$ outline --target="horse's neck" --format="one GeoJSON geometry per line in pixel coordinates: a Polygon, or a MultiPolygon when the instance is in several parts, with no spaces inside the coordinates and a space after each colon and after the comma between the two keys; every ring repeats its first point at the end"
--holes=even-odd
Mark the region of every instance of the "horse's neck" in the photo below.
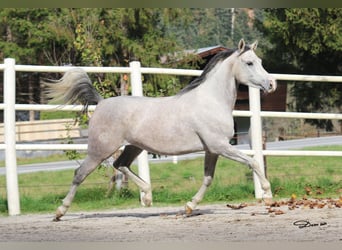
{"type": "Polygon", "coordinates": [[[235,104],[237,92],[237,88],[236,83],[231,70],[232,66],[232,62],[228,60],[224,60],[218,67],[207,80],[203,85],[205,85],[201,89],[204,93],[207,98],[212,98],[220,102],[224,105],[227,105],[232,110],[235,104]]]}

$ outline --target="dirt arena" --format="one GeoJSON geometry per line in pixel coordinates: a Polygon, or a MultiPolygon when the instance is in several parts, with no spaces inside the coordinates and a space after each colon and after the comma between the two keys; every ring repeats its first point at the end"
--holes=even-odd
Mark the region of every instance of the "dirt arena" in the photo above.
{"type": "Polygon", "coordinates": [[[342,209],[332,205],[308,206],[300,205],[291,208],[287,203],[272,207],[259,204],[248,205],[244,204],[216,204],[214,205],[200,205],[192,216],[184,216],[182,207],[156,207],[127,209],[87,212],[67,213],[60,222],[52,222],[53,214],[38,214],[4,217],[0,217],[0,242],[82,242],[87,241],[116,242],[204,242],[208,241],[223,242],[271,242],[275,241],[298,242],[342,242],[342,209]]]}

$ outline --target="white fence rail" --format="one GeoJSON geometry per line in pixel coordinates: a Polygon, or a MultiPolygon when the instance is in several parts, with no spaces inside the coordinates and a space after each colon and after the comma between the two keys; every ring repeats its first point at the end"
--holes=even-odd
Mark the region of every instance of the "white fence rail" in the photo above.
{"type": "MultiPolygon", "coordinates": [[[[77,111],[82,109],[82,106],[72,105],[61,106],[57,105],[43,105],[15,104],[15,75],[16,71],[27,72],[65,72],[72,67],[15,65],[15,59],[7,58],[0,66],[0,70],[4,70],[4,103],[0,105],[0,109],[4,109],[5,131],[5,143],[0,145],[0,150],[5,150],[6,178],[6,183],[9,215],[15,215],[20,214],[20,207],[16,155],[16,150],[87,150],[87,144],[17,144],[15,138],[15,110],[66,110],[77,111]]],[[[262,142],[261,119],[263,117],[302,118],[319,119],[333,119],[342,120],[342,114],[310,113],[278,112],[260,111],[260,91],[251,87],[249,90],[250,106],[250,111],[234,111],[233,116],[239,116],[250,117],[252,126],[251,125],[252,146],[252,150],[243,150],[246,154],[254,155],[255,159],[264,167],[263,155],[271,155],[338,156],[342,156],[342,151],[312,151],[262,150],[262,142]]],[[[161,74],[178,75],[197,76],[201,74],[200,70],[169,69],[161,68],[145,68],[141,67],[139,62],[131,62],[129,67],[81,67],[88,73],[94,72],[109,73],[127,73],[131,75],[132,95],[142,95],[141,74],[161,74]]],[[[332,82],[342,83],[342,76],[324,76],[302,75],[294,75],[272,74],[278,80],[301,81],[332,82]]],[[[138,163],[140,176],[147,181],[150,182],[148,163],[146,153],[139,155],[138,163]]],[[[256,198],[261,198],[262,192],[258,179],[254,177],[255,187],[255,194],[256,198]]],[[[96,106],[90,106],[89,109],[93,110],[96,106]]]]}

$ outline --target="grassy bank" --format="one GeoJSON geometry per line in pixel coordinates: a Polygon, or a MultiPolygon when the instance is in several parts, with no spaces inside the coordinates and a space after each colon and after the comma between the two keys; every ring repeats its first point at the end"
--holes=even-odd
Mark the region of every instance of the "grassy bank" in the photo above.
{"type": "MultiPolygon", "coordinates": [[[[287,198],[294,194],[298,197],[306,196],[311,197],[339,197],[342,193],[342,169],[340,157],[267,157],[267,172],[275,198],[287,198]]],[[[173,205],[181,206],[193,196],[200,186],[203,178],[203,159],[182,161],[175,165],[171,163],[150,164],[153,192],[153,200],[154,206],[173,205]]],[[[22,213],[47,212],[54,213],[56,207],[60,205],[69,188],[73,175],[73,170],[66,171],[44,172],[19,175],[20,196],[22,213]]],[[[128,189],[120,191],[113,191],[110,195],[106,195],[109,179],[113,172],[113,168],[99,168],[87,178],[85,182],[80,186],[70,211],[104,209],[139,206],[139,191],[133,183],[129,183],[128,189]]],[[[243,165],[220,157],[217,167],[213,184],[209,189],[203,202],[207,203],[214,202],[237,202],[254,200],[254,188],[251,171],[243,165]]],[[[0,175],[0,214],[7,215],[7,207],[5,183],[5,177],[0,175]]],[[[317,148],[312,149],[342,150],[342,145],[333,147],[317,148]]],[[[132,167],[136,172],[136,166],[132,167]]]]}

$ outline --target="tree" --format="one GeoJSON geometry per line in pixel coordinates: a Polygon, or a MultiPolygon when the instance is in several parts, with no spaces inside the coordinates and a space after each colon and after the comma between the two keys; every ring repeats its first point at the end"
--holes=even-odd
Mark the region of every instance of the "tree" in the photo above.
{"type": "MultiPolygon", "coordinates": [[[[44,53],[50,49],[49,42],[52,39],[51,32],[49,32],[48,19],[50,15],[50,10],[46,9],[8,9],[0,9],[0,30],[1,34],[0,41],[0,58],[2,59],[8,57],[15,58],[17,63],[26,64],[41,64],[45,62],[45,58],[44,53]]],[[[19,72],[17,75],[17,87],[19,95],[17,95],[17,103],[40,103],[40,93],[39,74],[35,73],[30,74],[23,72],[19,72]]],[[[33,119],[34,112],[30,112],[30,119],[33,119]]],[[[19,116],[17,119],[26,119],[19,116]]],[[[17,115],[23,114],[22,112],[18,112],[17,115]]]]}
{"type": "Polygon", "coordinates": [[[252,43],[255,40],[263,40],[261,32],[255,27],[254,22],[255,19],[262,19],[263,11],[259,9],[235,8],[211,8],[207,9],[199,8],[194,8],[192,9],[186,9],[186,14],[174,22],[169,28],[169,32],[176,35],[179,42],[187,49],[194,49],[203,47],[207,47],[215,45],[221,45],[234,48],[242,37],[247,41],[252,43]]]}
{"type": "Polygon", "coordinates": [[[72,18],[66,18],[65,9],[12,9],[6,8],[0,10],[0,31],[2,35],[0,39],[0,58],[11,57],[15,58],[18,63],[25,64],[40,64],[61,65],[68,63],[72,63],[75,59],[70,56],[71,47],[74,36],[74,28],[69,20],[72,18]]]}
{"type": "MultiPolygon", "coordinates": [[[[160,58],[165,55],[171,55],[177,51],[183,51],[182,47],[178,45],[174,37],[170,35],[166,32],[167,28],[183,10],[175,9],[79,9],[77,19],[76,38],[74,44],[76,49],[80,55],[80,62],[85,65],[106,66],[128,66],[129,62],[133,60],[139,60],[143,67],[160,67],[162,63],[160,58]]],[[[143,83],[144,85],[144,94],[148,96],[162,96],[174,94],[180,90],[183,86],[177,77],[149,75],[145,75],[143,83]]],[[[105,76],[110,78],[101,79],[98,75],[95,85],[102,95],[106,97],[117,95],[123,89],[121,85],[125,75],[119,76],[105,76]]],[[[184,62],[174,60],[171,66],[182,67],[187,66],[184,62]]]]}
{"type": "MultiPolygon", "coordinates": [[[[196,68],[198,58],[180,56],[185,49],[192,49],[219,44],[232,47],[237,44],[231,37],[232,9],[158,9],[143,8],[139,9],[67,8],[56,8],[52,9],[0,9],[0,59],[7,57],[14,57],[18,63],[25,64],[50,65],[99,66],[127,66],[131,60],[139,60],[144,67],[161,67],[196,68]],[[168,57],[166,61],[162,62],[160,57],[168,57]]],[[[144,87],[144,94],[150,96],[165,96],[175,94],[189,82],[182,77],[155,75],[144,75],[143,81],[144,87]]],[[[129,92],[127,75],[109,74],[90,74],[95,86],[104,97],[114,96],[129,92]]],[[[55,74],[31,73],[24,76],[19,72],[17,90],[21,95],[19,103],[25,103],[29,98],[32,103],[39,103],[41,95],[39,81],[40,76],[56,78],[60,76],[55,74]],[[28,81],[31,87],[27,87],[28,81]]],[[[249,9],[235,9],[236,15],[234,26],[237,42],[242,36],[251,41],[261,37],[252,24],[248,25],[251,19],[247,14],[249,9]]]]}
{"type": "MultiPolygon", "coordinates": [[[[262,24],[258,26],[270,40],[273,47],[267,53],[267,67],[273,72],[326,75],[340,75],[342,71],[342,9],[334,8],[321,9],[307,8],[299,9],[265,9],[265,18],[262,24]]],[[[295,97],[293,109],[302,112],[326,112],[338,109],[341,113],[342,107],[342,84],[295,83],[290,93],[295,97]]],[[[318,128],[324,128],[329,131],[333,129],[332,121],[328,120],[305,120],[318,128]]]]}
{"type": "MultiPolygon", "coordinates": [[[[187,10],[180,9],[87,9],[57,8],[55,9],[0,9],[0,59],[11,57],[16,59],[18,64],[97,66],[128,66],[129,61],[138,60],[146,67],[172,66],[177,67],[191,67],[186,62],[172,59],[168,65],[162,65],[160,58],[183,50],[183,47],[178,44],[174,36],[167,32],[167,28],[187,10]]],[[[175,94],[187,83],[182,83],[178,77],[166,76],[146,75],[143,82],[145,94],[151,96],[161,96],[175,94]]],[[[39,80],[42,74],[27,73],[23,74],[18,73],[17,89],[20,95],[17,103],[27,103],[28,98],[33,103],[39,103],[41,94],[39,80]],[[26,87],[28,82],[31,87],[26,87]]],[[[126,75],[98,74],[92,76],[96,88],[106,97],[117,95],[124,91],[130,91],[121,86],[123,81],[129,81],[126,75]]]]}

